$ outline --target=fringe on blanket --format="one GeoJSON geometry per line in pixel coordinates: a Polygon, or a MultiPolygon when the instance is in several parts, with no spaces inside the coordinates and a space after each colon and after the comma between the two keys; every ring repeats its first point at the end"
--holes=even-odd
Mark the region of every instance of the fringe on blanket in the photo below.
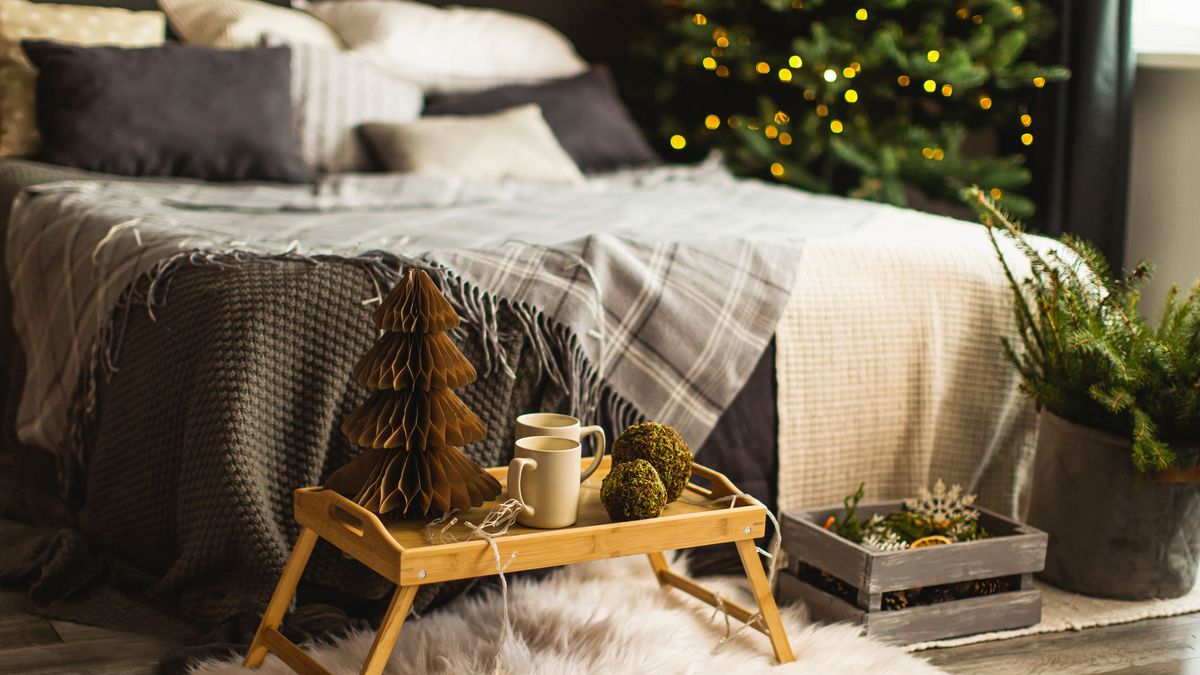
{"type": "MultiPolygon", "coordinates": [[[[502,316],[516,317],[538,358],[538,377],[544,376],[567,393],[568,413],[614,432],[644,419],[639,411],[605,382],[602,372],[592,363],[575,332],[536,307],[497,296],[468,281],[439,263],[375,250],[354,256],[330,255],[304,255],[293,252],[267,254],[252,252],[210,252],[197,250],[182,252],[162,260],[125,289],[93,342],[88,363],[81,374],[71,401],[64,452],[57,453],[59,490],[64,497],[71,494],[86,465],[87,439],[96,421],[98,383],[102,377],[106,382],[119,371],[119,355],[132,312],[144,309],[154,321],[156,309],[166,306],[171,279],[179,269],[191,266],[229,267],[254,262],[302,262],[314,265],[339,264],[355,267],[367,274],[377,292],[374,298],[364,299],[364,304],[378,303],[409,266],[428,271],[466,324],[476,329],[485,358],[480,370],[486,376],[501,368],[511,378],[517,375],[506,359],[498,327],[502,316]]],[[[455,337],[464,338],[467,332],[461,324],[455,337]]]]}

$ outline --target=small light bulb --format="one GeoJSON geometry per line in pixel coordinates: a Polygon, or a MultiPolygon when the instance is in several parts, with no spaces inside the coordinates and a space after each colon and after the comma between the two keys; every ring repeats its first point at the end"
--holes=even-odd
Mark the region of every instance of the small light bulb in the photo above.
{"type": "Polygon", "coordinates": [[[783,165],[777,162],[770,165],[770,173],[775,177],[782,177],[785,173],[783,165]]]}
{"type": "Polygon", "coordinates": [[[789,57],[788,63],[790,67],[795,68],[799,68],[803,65],[803,61],[801,57],[797,55],[793,55],[789,57]]]}
{"type": "Polygon", "coordinates": [[[762,74],[766,74],[770,72],[770,66],[765,62],[761,61],[755,64],[755,69],[757,73],[762,74]]]}
{"type": "Polygon", "coordinates": [[[1038,76],[1033,79],[1033,84],[1038,88],[1042,88],[1046,85],[1046,80],[1043,76],[1038,76]]]}
{"type": "Polygon", "coordinates": [[[897,83],[901,86],[909,86],[911,79],[906,75],[900,75],[897,79],[897,83]]]}
{"type": "Polygon", "coordinates": [[[764,135],[769,139],[775,139],[778,135],[778,128],[774,125],[767,125],[764,130],[764,135]]]}
{"type": "Polygon", "coordinates": [[[868,19],[868,11],[864,8],[860,8],[855,12],[855,17],[857,20],[864,21],[868,19]]]}
{"type": "Polygon", "coordinates": [[[704,68],[708,70],[712,70],[716,68],[717,64],[714,58],[710,56],[704,58],[701,63],[704,68]]]}
{"type": "Polygon", "coordinates": [[[699,26],[707,25],[707,18],[704,14],[696,13],[693,17],[694,23],[699,26]]]}
{"type": "Polygon", "coordinates": [[[934,92],[937,88],[937,83],[933,80],[924,80],[923,87],[925,91],[930,93],[934,92]]]}
{"type": "Polygon", "coordinates": [[[857,73],[852,67],[848,66],[843,69],[842,73],[844,77],[850,79],[854,78],[857,73]]]}
{"type": "Polygon", "coordinates": [[[831,131],[835,134],[840,134],[843,130],[843,123],[835,119],[830,122],[830,127],[831,131]]]}
{"type": "Polygon", "coordinates": [[[687,143],[685,137],[678,134],[676,134],[670,137],[670,145],[673,149],[677,150],[681,150],[685,148],[687,143]]]}
{"type": "Polygon", "coordinates": [[[940,54],[938,50],[929,50],[927,53],[927,58],[929,62],[934,63],[938,62],[940,58],[940,54]]]}
{"type": "Polygon", "coordinates": [[[948,97],[952,95],[953,89],[952,85],[947,83],[942,85],[941,92],[943,96],[948,97]]]}
{"type": "Polygon", "coordinates": [[[987,110],[992,107],[992,99],[986,95],[979,98],[979,104],[982,109],[987,110]]]}
{"type": "Polygon", "coordinates": [[[855,89],[848,89],[844,94],[845,100],[849,103],[854,103],[858,101],[858,95],[855,89]]]}
{"type": "Polygon", "coordinates": [[[824,104],[818,104],[815,109],[816,114],[821,117],[826,117],[829,113],[829,108],[824,104]]]}
{"type": "Polygon", "coordinates": [[[1020,117],[1021,124],[1025,127],[1029,127],[1032,123],[1032,119],[1031,115],[1027,114],[1022,114],[1020,117]]]}
{"type": "Polygon", "coordinates": [[[990,195],[993,200],[999,200],[1003,195],[1001,188],[992,188],[990,191],[990,195]]]}
{"type": "Polygon", "coordinates": [[[709,114],[705,119],[705,127],[711,130],[717,129],[720,125],[721,121],[718,115],[713,114],[709,114]]]}
{"type": "Polygon", "coordinates": [[[1021,135],[1021,141],[1023,145],[1027,146],[1032,145],[1034,138],[1032,134],[1028,132],[1021,135]]]}
{"type": "Polygon", "coordinates": [[[823,74],[823,79],[828,82],[833,83],[837,78],[837,73],[832,69],[826,69],[823,74]]]}
{"type": "Polygon", "coordinates": [[[781,145],[787,146],[792,144],[793,140],[791,134],[787,132],[783,132],[779,134],[778,140],[781,145]]]}

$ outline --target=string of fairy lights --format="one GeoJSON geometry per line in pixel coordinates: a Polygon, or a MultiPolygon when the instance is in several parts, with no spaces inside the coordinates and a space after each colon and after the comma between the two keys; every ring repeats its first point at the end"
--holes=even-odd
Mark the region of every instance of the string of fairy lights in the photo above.
{"type": "MultiPolygon", "coordinates": [[[[841,67],[827,64],[808,63],[802,54],[793,53],[780,63],[772,64],[765,60],[740,60],[728,52],[734,43],[744,49],[752,46],[749,35],[733,35],[728,27],[716,26],[711,32],[712,45],[708,52],[696,56],[697,66],[721,79],[731,78],[739,66],[742,76],[748,79],[773,77],[785,85],[805,85],[801,95],[804,101],[814,103],[812,112],[824,120],[830,134],[842,134],[854,120],[866,122],[868,118],[845,107],[841,116],[825,100],[836,97],[827,96],[817,103],[818,91],[804,83],[822,81],[830,86],[842,80],[845,86],[837,97],[847,106],[855,106],[865,102],[867,95],[852,82],[863,73],[863,65],[855,60],[841,67]]],[[[788,112],[777,110],[770,121],[746,120],[736,114],[724,118],[713,112],[704,117],[703,128],[711,133],[723,126],[736,127],[743,123],[752,131],[761,131],[767,139],[788,147],[795,142],[792,132],[780,128],[792,119],[788,112]]],[[[925,94],[950,99],[958,94],[950,82],[939,82],[933,77],[918,78],[901,72],[895,79],[896,86],[904,90],[917,85],[925,94]]],[[[1025,107],[1018,109],[1019,143],[1028,147],[1034,143],[1033,118],[1025,107]]],[[[964,6],[954,11],[957,19],[980,26],[986,18],[964,6]]],[[[930,161],[943,161],[947,155],[942,147],[922,147],[921,156],[930,161]]],[[[986,90],[973,94],[980,109],[991,110],[995,101],[986,90]]],[[[669,137],[669,144],[675,151],[687,148],[688,139],[682,132],[669,137]]],[[[864,23],[871,20],[871,13],[866,7],[851,8],[854,19],[864,23]]],[[[704,13],[696,12],[690,18],[696,27],[706,27],[710,20],[704,13]]],[[[777,178],[785,178],[786,170],[780,162],[770,164],[770,174],[777,178]]],[[[943,55],[938,49],[929,49],[924,56],[928,63],[937,64],[943,55]]],[[[1039,89],[1047,84],[1046,78],[1040,75],[1032,78],[1032,84],[1039,89]]],[[[1011,9],[1016,19],[1024,17],[1024,8],[1016,3],[1011,9]]],[[[792,9],[804,9],[803,0],[791,0],[792,9]]],[[[1003,195],[1000,188],[993,188],[990,195],[997,200],[1003,195]]]]}

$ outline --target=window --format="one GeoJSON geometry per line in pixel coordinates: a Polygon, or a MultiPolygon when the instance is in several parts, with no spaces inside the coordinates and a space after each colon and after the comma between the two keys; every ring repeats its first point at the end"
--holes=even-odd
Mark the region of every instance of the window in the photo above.
{"type": "Polygon", "coordinates": [[[1135,52],[1157,54],[1200,54],[1200,2],[1193,0],[1132,0],[1132,41],[1135,52]]]}

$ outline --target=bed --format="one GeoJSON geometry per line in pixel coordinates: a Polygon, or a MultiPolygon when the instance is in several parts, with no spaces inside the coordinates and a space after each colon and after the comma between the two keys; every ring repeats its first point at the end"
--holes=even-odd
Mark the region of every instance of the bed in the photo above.
{"type": "MultiPolygon", "coordinates": [[[[75,619],[113,622],[93,604],[67,602],[63,576],[84,565],[129,601],[131,627],[176,621],[181,612],[201,626],[261,610],[296,531],[290,517],[290,490],[319,481],[355,454],[335,427],[365,394],[348,381],[350,366],[371,345],[370,305],[409,263],[431,266],[468,320],[459,342],[485,375],[463,395],[493,429],[474,457],[484,463],[504,463],[514,414],[537,408],[568,411],[608,426],[610,437],[636,418],[657,419],[680,427],[700,458],[776,509],[834,503],[864,482],[871,498],[896,498],[935,478],[962,483],[992,509],[1017,513],[1033,445],[1033,410],[1019,393],[998,339],[1013,332],[1008,288],[983,229],[967,222],[733,178],[716,160],[693,166],[662,166],[605,174],[563,187],[425,179],[393,174],[327,176],[314,185],[211,184],[173,180],[129,180],[14,159],[0,160],[6,277],[7,436],[28,482],[49,484],[79,506],[78,526],[44,536],[34,554],[45,591],[42,611],[75,619]]],[[[331,553],[318,551],[309,582],[354,598],[379,598],[387,585],[331,553]]],[[[603,8],[587,2],[571,21],[603,8]]]]}

